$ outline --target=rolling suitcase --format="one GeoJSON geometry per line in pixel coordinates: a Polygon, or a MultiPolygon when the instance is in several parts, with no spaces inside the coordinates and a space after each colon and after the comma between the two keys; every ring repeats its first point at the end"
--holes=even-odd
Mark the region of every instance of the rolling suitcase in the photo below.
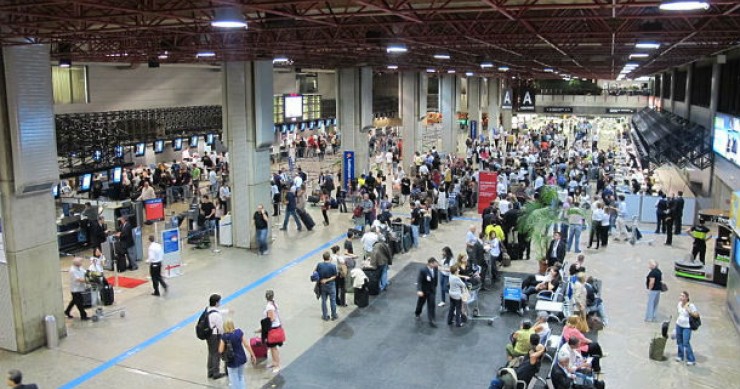
{"type": "Polygon", "coordinates": [[[663,322],[661,326],[661,334],[656,336],[651,339],[649,349],[649,358],[653,360],[660,361],[664,361],[668,359],[665,356],[665,349],[667,341],[668,335],[668,331],[671,319],[670,317],[668,320],[663,322]]]}
{"type": "Polygon", "coordinates": [[[252,349],[256,358],[259,359],[263,359],[267,358],[267,354],[268,350],[266,345],[262,341],[260,337],[254,337],[250,339],[250,346],[252,349]]]}
{"type": "Polygon", "coordinates": [[[362,308],[369,306],[369,292],[367,286],[363,286],[362,288],[354,288],[354,302],[357,307],[362,308]]]}
{"type": "Polygon", "coordinates": [[[101,300],[103,305],[106,306],[112,305],[114,302],[114,290],[112,286],[106,281],[101,288],[100,291],[101,300]]]}
{"type": "Polygon", "coordinates": [[[368,294],[374,296],[380,295],[380,288],[379,284],[380,278],[380,271],[376,269],[362,269],[365,273],[369,280],[367,284],[368,294]]]}
{"type": "Polygon", "coordinates": [[[431,230],[435,230],[438,228],[439,222],[439,212],[436,210],[432,210],[431,218],[430,223],[430,228],[431,230]]]}
{"type": "Polygon", "coordinates": [[[86,308],[90,308],[93,306],[92,291],[89,287],[82,293],[83,303],[83,307],[86,308]]]}
{"type": "Polygon", "coordinates": [[[296,211],[298,215],[302,222],[309,231],[310,231],[315,227],[315,223],[311,216],[306,212],[303,210],[298,208],[296,211]]]}
{"type": "Polygon", "coordinates": [[[308,196],[307,201],[309,203],[315,206],[319,203],[320,199],[320,197],[318,196],[308,196]]]}

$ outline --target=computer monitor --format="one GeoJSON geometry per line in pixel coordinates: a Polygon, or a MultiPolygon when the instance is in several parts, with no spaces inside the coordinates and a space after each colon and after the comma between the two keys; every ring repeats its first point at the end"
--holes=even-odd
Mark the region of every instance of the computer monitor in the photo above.
{"type": "Polygon", "coordinates": [[[283,124],[282,127],[282,131],[283,133],[287,133],[289,130],[289,125],[287,124],[283,124]]]}
{"type": "Polygon", "coordinates": [[[135,156],[137,157],[141,157],[145,155],[146,146],[145,143],[141,142],[143,143],[137,143],[135,146],[135,156]]]}
{"type": "Polygon", "coordinates": [[[101,150],[97,150],[97,149],[93,151],[92,156],[93,161],[97,162],[101,162],[103,158],[103,154],[101,150]]]}
{"type": "Polygon", "coordinates": [[[124,146],[122,146],[118,145],[120,146],[115,146],[114,153],[115,151],[115,158],[120,159],[124,158],[124,153],[125,151],[124,146]]]}
{"type": "Polygon", "coordinates": [[[316,126],[319,127],[323,127],[324,125],[324,121],[323,119],[319,119],[318,121],[317,119],[316,126]]]}
{"type": "Polygon", "coordinates": [[[87,173],[80,176],[79,180],[79,191],[82,192],[87,192],[89,191],[91,187],[92,175],[91,173],[87,173]]]}
{"type": "Polygon", "coordinates": [[[189,146],[190,147],[194,147],[192,148],[198,147],[199,137],[198,135],[193,135],[190,137],[189,146]]]}
{"type": "Polygon", "coordinates": [[[306,125],[309,123],[305,122],[301,122],[300,125],[300,129],[301,131],[305,131],[306,130],[308,126],[306,125]]]}
{"type": "Polygon", "coordinates": [[[206,135],[206,145],[211,146],[213,145],[215,141],[215,137],[213,133],[210,133],[206,135]]]}
{"type": "Polygon", "coordinates": [[[155,154],[158,154],[163,152],[164,150],[164,140],[156,140],[153,145],[154,150],[155,154]]]}
{"type": "Polygon", "coordinates": [[[111,174],[111,179],[112,183],[117,184],[121,183],[122,179],[122,167],[114,167],[111,174]]]}
{"type": "Polygon", "coordinates": [[[174,151],[181,151],[183,146],[183,139],[181,138],[177,138],[172,141],[172,147],[174,151]]]}
{"type": "Polygon", "coordinates": [[[295,123],[291,123],[290,126],[290,132],[296,132],[298,128],[297,124],[295,123]]]}

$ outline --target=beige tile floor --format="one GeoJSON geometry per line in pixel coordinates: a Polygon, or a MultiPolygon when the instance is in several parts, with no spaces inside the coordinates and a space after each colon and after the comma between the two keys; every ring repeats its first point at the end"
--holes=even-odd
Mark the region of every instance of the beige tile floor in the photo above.
{"type": "MultiPolygon", "coordinates": [[[[287,345],[282,349],[283,365],[287,366],[330,330],[336,323],[321,321],[319,305],[312,294],[308,276],[327,242],[338,240],[349,224],[347,214],[333,213],[330,227],[318,227],[312,232],[299,233],[294,230],[279,234],[269,256],[258,256],[245,250],[224,248],[219,255],[206,250],[185,252],[185,275],[171,280],[171,290],[167,296],[159,298],[148,295],[151,291],[149,283],[134,289],[123,289],[116,296],[116,306],[126,306],[126,318],[112,317],[97,323],[67,320],[69,334],[55,350],[41,349],[27,355],[0,352],[0,365],[3,369],[21,368],[30,382],[36,382],[43,388],[172,388],[227,387],[227,380],[208,381],[205,370],[206,346],[194,336],[194,322],[182,322],[203,308],[210,293],[216,291],[226,296],[239,295],[225,304],[238,326],[248,331],[257,328],[262,313],[264,289],[275,289],[288,337],[287,345]],[[90,380],[72,382],[85,374],[90,380]],[[308,255],[304,261],[293,261],[308,255]]],[[[654,246],[613,243],[604,251],[586,250],[588,271],[603,279],[610,324],[600,335],[600,341],[609,355],[603,363],[605,378],[610,388],[735,388],[740,380],[736,352],[740,345],[740,337],[732,326],[725,307],[725,289],[706,284],[675,279],[671,270],[672,260],[686,256],[691,244],[686,235],[674,238],[674,247],[663,246],[660,240],[654,246]],[[687,289],[703,314],[703,327],[694,334],[693,343],[698,362],[697,366],[687,367],[672,360],[675,353],[675,342],[669,341],[668,351],[669,361],[657,362],[647,359],[649,339],[658,332],[659,323],[643,323],[646,297],[643,286],[649,258],[659,260],[671,290],[662,296],[659,318],[663,319],[674,313],[678,292],[687,289]]],[[[468,221],[457,221],[443,226],[423,242],[421,248],[398,258],[397,270],[407,261],[420,261],[437,254],[444,245],[451,245],[455,251],[461,250],[468,221]]],[[[273,375],[260,366],[247,369],[248,387],[262,387],[273,375]]],[[[515,261],[510,270],[515,271],[535,271],[535,261],[515,261]]],[[[146,278],[145,265],[137,272],[125,275],[146,278]]],[[[351,308],[340,308],[340,317],[346,317],[351,308]]],[[[65,270],[69,261],[60,262],[60,269],[65,270]]],[[[67,283],[67,275],[62,270],[60,277],[67,283]]],[[[482,326],[475,330],[491,330],[482,326]]]]}

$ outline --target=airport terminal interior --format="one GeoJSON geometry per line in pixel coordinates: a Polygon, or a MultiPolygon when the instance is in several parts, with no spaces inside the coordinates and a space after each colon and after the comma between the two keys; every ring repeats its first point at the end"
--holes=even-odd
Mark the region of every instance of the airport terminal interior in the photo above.
{"type": "Polygon", "coordinates": [[[204,388],[487,388],[492,389],[733,388],[740,380],[735,354],[740,342],[740,2],[725,0],[502,0],[480,1],[388,0],[294,1],[272,0],[9,0],[0,2],[0,340],[0,368],[9,388],[204,388]]]}

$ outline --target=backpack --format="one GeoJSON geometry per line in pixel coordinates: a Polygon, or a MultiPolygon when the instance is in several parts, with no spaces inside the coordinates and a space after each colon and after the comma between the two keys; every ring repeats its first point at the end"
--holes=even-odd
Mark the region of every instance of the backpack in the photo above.
{"type": "Polygon", "coordinates": [[[210,327],[209,316],[212,313],[217,311],[215,310],[211,310],[209,311],[207,307],[201,314],[197,322],[195,329],[197,338],[201,340],[206,340],[211,334],[212,336],[213,329],[210,327]]]}
{"type": "Polygon", "coordinates": [[[228,341],[224,341],[225,347],[224,351],[221,355],[221,358],[227,365],[231,363],[235,360],[235,354],[233,346],[231,340],[226,340],[228,341]]]}

